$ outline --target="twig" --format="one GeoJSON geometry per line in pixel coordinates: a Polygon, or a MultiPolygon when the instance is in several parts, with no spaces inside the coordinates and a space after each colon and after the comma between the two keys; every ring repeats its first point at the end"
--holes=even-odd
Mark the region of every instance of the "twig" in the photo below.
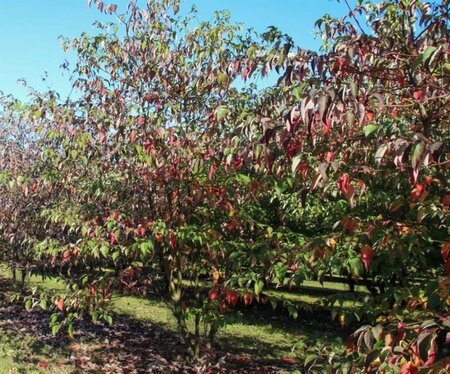
{"type": "Polygon", "coordinates": [[[359,22],[354,14],[354,13],[348,2],[348,0],[344,0],[348,8],[350,13],[349,13],[350,15],[355,21],[357,25],[361,31],[363,35],[367,36],[367,35],[363,29],[359,22]]]}

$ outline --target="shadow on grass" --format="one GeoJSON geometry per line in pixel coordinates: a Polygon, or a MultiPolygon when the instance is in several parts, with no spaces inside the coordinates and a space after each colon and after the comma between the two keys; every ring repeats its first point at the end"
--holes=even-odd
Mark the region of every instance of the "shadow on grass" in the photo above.
{"type": "Polygon", "coordinates": [[[343,349],[346,340],[351,332],[347,329],[342,329],[334,322],[330,320],[330,313],[326,311],[300,312],[299,316],[295,321],[285,309],[279,307],[274,310],[268,305],[256,305],[251,307],[241,307],[237,313],[227,315],[227,325],[221,332],[219,336],[219,343],[224,343],[229,351],[236,350],[250,354],[258,353],[260,356],[275,359],[279,359],[286,356],[295,357],[302,361],[311,347],[331,347],[336,351],[343,349]]]}
{"type": "MultiPolygon", "coordinates": [[[[310,347],[332,346],[336,350],[341,349],[348,333],[330,321],[329,313],[319,312],[301,314],[297,320],[293,320],[285,310],[279,308],[274,311],[267,305],[242,306],[237,311],[226,314],[226,327],[221,330],[213,351],[204,351],[204,357],[198,362],[188,357],[176,331],[173,317],[167,307],[160,299],[154,298],[118,297],[112,307],[116,311],[113,326],[84,320],[75,322],[75,336],[73,340],[61,333],[54,337],[49,330],[49,313],[38,310],[27,312],[20,304],[6,304],[4,297],[5,285],[0,286],[0,333],[14,337],[15,350],[22,350],[13,356],[16,362],[36,368],[43,362],[53,368],[55,373],[170,373],[174,372],[187,373],[209,372],[214,373],[226,373],[252,371],[268,373],[299,369],[310,347]],[[295,358],[295,362],[286,363],[283,357],[295,358]]],[[[7,288],[14,285],[9,282],[7,288]]]]}

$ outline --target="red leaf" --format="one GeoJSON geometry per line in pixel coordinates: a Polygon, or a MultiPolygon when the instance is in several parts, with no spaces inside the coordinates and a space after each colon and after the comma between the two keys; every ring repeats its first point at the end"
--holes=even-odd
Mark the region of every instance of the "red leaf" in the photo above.
{"type": "Polygon", "coordinates": [[[225,205],[228,211],[228,212],[232,212],[236,210],[235,209],[232,204],[228,201],[224,203],[226,204],[225,205]]]}
{"type": "Polygon", "coordinates": [[[447,195],[442,198],[442,203],[445,207],[450,208],[450,195],[447,195]]]}
{"type": "Polygon", "coordinates": [[[303,180],[306,180],[307,178],[308,169],[308,165],[307,163],[303,163],[299,166],[303,180]]]}
{"type": "Polygon", "coordinates": [[[417,100],[421,100],[422,98],[422,92],[421,90],[419,91],[415,91],[413,94],[414,99],[417,100]]]}
{"type": "Polygon", "coordinates": [[[140,126],[142,126],[145,122],[145,118],[142,116],[140,116],[137,121],[137,125],[140,126]]]}
{"type": "Polygon", "coordinates": [[[450,256],[450,243],[443,243],[441,246],[441,254],[443,261],[446,261],[450,256]]]}
{"type": "Polygon", "coordinates": [[[177,246],[177,238],[174,233],[171,232],[169,235],[169,237],[170,245],[171,249],[175,250],[177,246]]]}
{"type": "Polygon", "coordinates": [[[159,242],[161,242],[163,240],[164,236],[162,233],[158,231],[159,232],[154,233],[155,240],[159,242]]]}
{"type": "Polygon", "coordinates": [[[313,191],[317,186],[321,178],[321,174],[319,173],[318,173],[313,177],[310,188],[310,191],[313,191]]]}
{"type": "Polygon", "coordinates": [[[110,244],[111,246],[117,243],[117,239],[114,233],[115,232],[110,232],[109,236],[110,238],[110,244]]]}
{"type": "Polygon", "coordinates": [[[361,255],[361,259],[366,269],[367,272],[372,261],[373,255],[373,251],[371,246],[366,244],[361,248],[360,255],[361,255]]]}
{"type": "Polygon", "coordinates": [[[340,57],[336,59],[338,60],[337,61],[340,69],[342,69],[345,65],[345,59],[340,57]]]}
{"type": "Polygon", "coordinates": [[[326,151],[325,158],[328,163],[329,163],[333,161],[334,157],[334,152],[328,151],[327,153],[326,151]]]}
{"type": "Polygon", "coordinates": [[[415,185],[417,182],[419,175],[419,169],[413,169],[409,171],[409,173],[410,181],[411,185],[415,185]]]}
{"type": "Polygon", "coordinates": [[[348,174],[344,174],[338,179],[337,184],[339,190],[344,193],[348,193],[348,188],[350,179],[348,174]]]}
{"type": "Polygon", "coordinates": [[[141,225],[138,225],[138,226],[134,231],[137,236],[144,237],[146,233],[146,229],[141,225]]]}
{"type": "Polygon", "coordinates": [[[100,137],[100,141],[101,143],[105,143],[106,139],[106,134],[104,130],[102,132],[101,130],[100,137]]]}
{"type": "Polygon", "coordinates": [[[425,198],[427,196],[426,187],[426,182],[422,183],[420,183],[415,186],[415,188],[413,188],[410,194],[410,201],[414,201],[418,200],[422,202],[425,198]]]}
{"type": "Polygon", "coordinates": [[[154,142],[152,141],[148,141],[143,144],[143,148],[145,149],[147,155],[150,155],[152,150],[154,146],[154,142]]]}
{"type": "Polygon", "coordinates": [[[214,164],[211,164],[210,167],[208,175],[209,180],[212,180],[215,172],[216,168],[214,164]]]}
{"type": "Polygon", "coordinates": [[[364,194],[364,193],[366,189],[366,185],[362,180],[358,179],[357,181],[358,185],[360,188],[360,193],[361,195],[364,194]]]}
{"type": "Polygon", "coordinates": [[[117,5],[113,4],[111,4],[107,6],[105,12],[108,14],[114,13],[117,9],[117,5]]]}
{"type": "Polygon", "coordinates": [[[344,192],[344,195],[350,205],[353,207],[355,202],[354,201],[355,190],[353,186],[353,185],[350,184],[349,183],[347,192],[344,192]]]}
{"type": "Polygon", "coordinates": [[[433,364],[435,360],[436,356],[436,354],[434,346],[434,342],[433,341],[430,348],[428,351],[428,358],[426,362],[424,363],[424,367],[427,367],[433,364]]]}
{"type": "Polygon", "coordinates": [[[416,186],[416,195],[418,198],[422,196],[425,191],[425,183],[421,183],[416,186]]]}
{"type": "Polygon", "coordinates": [[[367,112],[366,110],[365,116],[366,122],[370,122],[373,121],[374,117],[374,112],[369,110],[367,112]]]}
{"type": "Polygon", "coordinates": [[[358,227],[358,223],[354,220],[353,219],[348,217],[344,217],[341,221],[342,226],[346,229],[348,233],[352,234],[354,230],[358,227]]]}
{"type": "Polygon", "coordinates": [[[291,365],[295,365],[297,361],[295,360],[297,359],[290,357],[286,356],[282,358],[282,361],[287,364],[291,365]]]}
{"type": "Polygon", "coordinates": [[[224,290],[226,298],[226,301],[233,306],[235,306],[236,305],[238,301],[238,297],[235,291],[229,288],[225,288],[224,290]]]}
{"type": "Polygon", "coordinates": [[[400,370],[400,374],[417,374],[418,372],[418,368],[411,362],[409,362],[402,365],[400,370]]]}
{"type": "Polygon", "coordinates": [[[247,294],[244,294],[243,298],[245,306],[246,305],[247,305],[251,304],[253,300],[253,296],[249,294],[245,293],[247,294]]]}
{"type": "Polygon", "coordinates": [[[48,366],[49,366],[46,362],[42,361],[38,363],[38,366],[42,368],[48,368],[48,366]]]}
{"type": "Polygon", "coordinates": [[[325,125],[323,129],[322,136],[324,136],[328,134],[332,124],[332,120],[330,116],[329,119],[328,117],[325,125]]]}
{"type": "Polygon", "coordinates": [[[218,297],[218,291],[214,289],[209,291],[209,295],[208,295],[210,300],[213,301],[215,301],[218,297]]]}
{"type": "Polygon", "coordinates": [[[64,309],[64,300],[60,297],[56,299],[55,304],[58,310],[63,311],[64,309]]]}
{"type": "Polygon", "coordinates": [[[67,261],[70,257],[70,251],[66,250],[67,251],[64,251],[62,255],[62,259],[63,261],[67,261]]]}

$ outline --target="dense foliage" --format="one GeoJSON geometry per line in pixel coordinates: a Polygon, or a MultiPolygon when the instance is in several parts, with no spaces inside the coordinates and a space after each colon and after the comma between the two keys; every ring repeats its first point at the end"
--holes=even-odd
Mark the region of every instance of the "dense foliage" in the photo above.
{"type": "MultiPolygon", "coordinates": [[[[119,23],[97,24],[98,33],[64,41],[64,49],[77,51],[78,60],[73,70],[75,98],[60,101],[56,92],[33,93],[27,105],[7,97],[2,98],[0,185],[0,257],[14,269],[57,275],[69,285],[64,296],[41,291],[26,299],[26,307],[55,308],[51,323],[54,333],[65,324],[72,334],[72,320],[86,316],[112,322],[107,305],[113,291],[144,295],[153,291],[164,295],[176,316],[184,344],[198,357],[202,340],[212,344],[225,312],[239,303],[266,302],[265,287],[300,286],[306,280],[336,280],[366,287],[369,293],[344,295],[323,301],[343,326],[357,320],[367,323],[356,331],[345,358],[310,356],[305,364],[311,369],[331,364],[346,370],[360,365],[368,371],[398,369],[406,373],[444,358],[445,333],[449,330],[450,224],[450,135],[449,118],[450,76],[449,3],[445,0],[431,4],[415,0],[401,0],[382,2],[360,1],[343,20],[325,16],[315,24],[324,43],[320,53],[298,48],[290,37],[271,27],[262,36],[230,24],[228,13],[217,13],[210,23],[196,21],[194,10],[180,17],[178,0],[150,1],[144,10],[131,3],[126,14],[117,14],[117,6],[94,2],[100,11],[116,15],[119,23]],[[361,302],[361,308],[349,312],[341,306],[345,296],[361,302]],[[276,74],[277,84],[270,84],[276,74]]],[[[284,305],[296,319],[299,305],[284,305]]]]}

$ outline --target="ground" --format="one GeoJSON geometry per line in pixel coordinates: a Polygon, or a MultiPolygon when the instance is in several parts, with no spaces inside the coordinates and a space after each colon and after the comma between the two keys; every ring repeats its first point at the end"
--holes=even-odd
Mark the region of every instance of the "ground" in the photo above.
{"type": "MultiPolygon", "coordinates": [[[[216,346],[211,351],[203,350],[203,357],[199,362],[188,359],[183,348],[179,343],[174,320],[167,306],[158,298],[141,299],[129,296],[116,296],[113,301],[114,321],[112,325],[83,321],[77,322],[74,339],[68,338],[63,331],[53,336],[49,328],[49,314],[36,308],[28,313],[21,303],[8,303],[8,293],[16,287],[10,279],[2,278],[0,289],[0,374],[7,373],[162,373],[174,372],[187,373],[292,373],[302,368],[305,357],[313,350],[343,350],[348,332],[330,320],[329,314],[325,312],[303,313],[295,321],[285,312],[278,310],[274,313],[270,306],[255,306],[227,315],[225,328],[220,332],[216,346]]],[[[26,282],[30,285],[59,287],[54,281],[41,281],[34,276],[26,282]]]]}

